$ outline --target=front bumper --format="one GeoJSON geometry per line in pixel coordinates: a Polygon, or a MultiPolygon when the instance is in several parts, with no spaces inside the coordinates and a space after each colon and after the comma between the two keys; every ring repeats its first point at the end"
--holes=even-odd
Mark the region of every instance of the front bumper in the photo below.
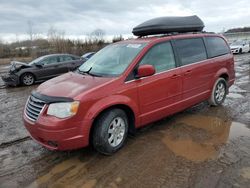
{"type": "MultiPolygon", "coordinates": [[[[57,121],[53,122],[47,121],[40,121],[39,123],[39,119],[35,122],[32,121],[27,118],[25,114],[23,114],[24,125],[30,134],[30,135],[35,141],[47,148],[51,150],[69,150],[76,149],[88,146],[89,142],[89,137],[90,127],[92,123],[90,119],[90,121],[70,122],[68,120],[62,121],[57,121]],[[58,129],[55,127],[65,127],[65,123],[69,127],[68,125],[70,124],[70,128],[63,128],[58,129]]],[[[54,119],[56,118],[51,118],[54,119]]]]}
{"type": "Polygon", "coordinates": [[[13,74],[9,74],[11,73],[1,76],[2,79],[6,85],[11,86],[15,86],[19,85],[19,77],[17,75],[13,74]]]}

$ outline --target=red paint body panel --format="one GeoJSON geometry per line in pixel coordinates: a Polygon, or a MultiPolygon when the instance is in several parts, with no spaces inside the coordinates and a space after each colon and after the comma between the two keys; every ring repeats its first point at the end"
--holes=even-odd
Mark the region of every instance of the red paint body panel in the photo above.
{"type": "Polygon", "coordinates": [[[25,126],[33,138],[41,144],[50,149],[63,150],[75,149],[87,146],[89,143],[90,130],[96,117],[104,110],[115,105],[123,105],[131,109],[134,114],[136,128],[140,127],[169,115],[173,114],[198,103],[208,99],[211,94],[213,86],[217,78],[224,74],[228,75],[228,85],[231,86],[234,82],[235,78],[233,54],[229,54],[222,56],[209,59],[182,67],[177,67],[171,70],[155,74],[147,77],[126,81],[127,77],[145,54],[152,46],[160,42],[182,38],[186,38],[210,36],[220,36],[212,34],[188,34],[162,37],[153,37],[124,41],[121,43],[132,43],[145,42],[148,44],[131,63],[121,76],[114,78],[95,77],[73,73],[68,73],[48,81],[40,85],[37,90],[39,93],[50,96],[54,96],[69,97],[80,102],[80,106],[76,115],[70,118],[62,119],[47,115],[47,105],[44,109],[36,122],[29,121],[24,112],[23,118],[25,126]],[[48,146],[48,141],[54,141],[59,145],[56,147],[48,146]]]}

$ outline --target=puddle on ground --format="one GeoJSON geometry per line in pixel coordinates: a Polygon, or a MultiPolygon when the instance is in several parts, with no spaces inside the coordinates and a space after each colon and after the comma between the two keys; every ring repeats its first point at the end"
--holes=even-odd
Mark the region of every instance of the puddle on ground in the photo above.
{"type": "Polygon", "coordinates": [[[231,125],[230,129],[229,140],[240,137],[250,137],[250,129],[246,127],[247,126],[243,124],[238,122],[232,122],[231,125]]]}
{"type": "MultiPolygon", "coordinates": [[[[87,167],[87,163],[91,161],[85,162],[81,161],[81,156],[75,156],[56,165],[47,173],[39,177],[27,187],[30,188],[44,188],[42,187],[51,188],[74,188],[78,187],[85,188],[93,188],[97,186],[98,184],[97,177],[98,173],[103,173],[102,171],[102,167],[99,169],[97,174],[94,174],[95,176],[90,175],[90,177],[86,177],[92,172],[89,172],[90,168],[91,167],[87,167]]],[[[115,178],[110,182],[109,183],[110,187],[118,187],[118,184],[122,182],[122,178],[118,176],[117,178],[113,177],[115,178]]]]}
{"type": "Polygon", "coordinates": [[[175,155],[183,157],[189,160],[199,162],[204,161],[209,159],[213,159],[217,157],[219,153],[219,148],[229,140],[234,139],[240,136],[245,136],[250,137],[250,129],[247,128],[246,125],[236,122],[225,121],[225,120],[215,117],[206,116],[198,115],[190,115],[185,117],[177,119],[177,125],[169,130],[162,139],[163,142],[175,155]]]}
{"type": "Polygon", "coordinates": [[[118,154],[114,155],[109,158],[101,156],[93,159],[92,156],[85,158],[81,155],[75,156],[56,165],[45,174],[37,178],[29,187],[54,187],[58,188],[71,187],[78,187],[89,188],[101,185],[105,185],[109,187],[118,187],[133,177],[145,173],[141,177],[144,183],[146,175],[152,173],[161,175],[168,171],[175,170],[170,165],[178,163],[179,158],[176,158],[175,155],[192,161],[199,162],[218,157],[220,146],[226,143],[228,140],[237,138],[240,136],[250,136],[250,130],[244,124],[233,122],[223,120],[219,118],[199,115],[184,115],[186,116],[176,118],[176,122],[172,122],[170,126],[156,126],[161,129],[153,129],[146,134],[142,134],[135,139],[131,141],[131,145],[123,148],[118,154]],[[164,173],[158,171],[161,166],[170,167],[164,173]]]}
{"type": "Polygon", "coordinates": [[[46,174],[36,179],[37,180],[28,186],[29,188],[40,187],[58,187],[62,188],[67,187],[75,187],[90,188],[94,187],[96,183],[96,179],[89,180],[85,180],[80,178],[82,174],[86,173],[87,169],[85,167],[85,163],[80,161],[78,157],[74,157],[72,158],[67,160],[55,166],[46,174]]]}

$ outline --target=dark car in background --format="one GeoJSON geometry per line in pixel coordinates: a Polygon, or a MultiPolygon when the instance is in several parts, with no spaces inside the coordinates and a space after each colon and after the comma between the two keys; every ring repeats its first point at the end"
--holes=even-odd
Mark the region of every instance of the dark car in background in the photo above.
{"type": "Polygon", "coordinates": [[[35,82],[39,82],[44,81],[62,74],[71,71],[75,70],[77,68],[85,62],[85,60],[78,56],[69,54],[52,54],[50,55],[42,56],[34,60],[29,63],[18,62],[16,61],[11,62],[10,70],[9,71],[7,75],[2,76],[2,78],[6,85],[15,86],[22,84],[25,85],[31,85],[35,83],[35,82]]]}
{"type": "Polygon", "coordinates": [[[89,52],[85,53],[85,54],[81,56],[81,60],[82,59],[86,61],[93,56],[96,52],[89,52]]]}

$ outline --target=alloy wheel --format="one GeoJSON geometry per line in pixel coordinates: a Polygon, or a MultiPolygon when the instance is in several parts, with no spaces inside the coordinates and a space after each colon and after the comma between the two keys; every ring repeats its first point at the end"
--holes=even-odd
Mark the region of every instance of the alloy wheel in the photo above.
{"type": "Polygon", "coordinates": [[[124,139],[125,131],[125,121],[120,117],[116,117],[110,124],[108,130],[108,141],[111,146],[114,147],[118,146],[122,141],[124,139]]]}
{"type": "Polygon", "coordinates": [[[218,102],[220,102],[224,99],[226,91],[225,85],[221,82],[219,82],[216,87],[215,93],[215,97],[218,102]]]}
{"type": "Polygon", "coordinates": [[[32,75],[28,74],[24,76],[23,79],[23,83],[26,85],[32,85],[34,82],[34,77],[32,75]]]}

